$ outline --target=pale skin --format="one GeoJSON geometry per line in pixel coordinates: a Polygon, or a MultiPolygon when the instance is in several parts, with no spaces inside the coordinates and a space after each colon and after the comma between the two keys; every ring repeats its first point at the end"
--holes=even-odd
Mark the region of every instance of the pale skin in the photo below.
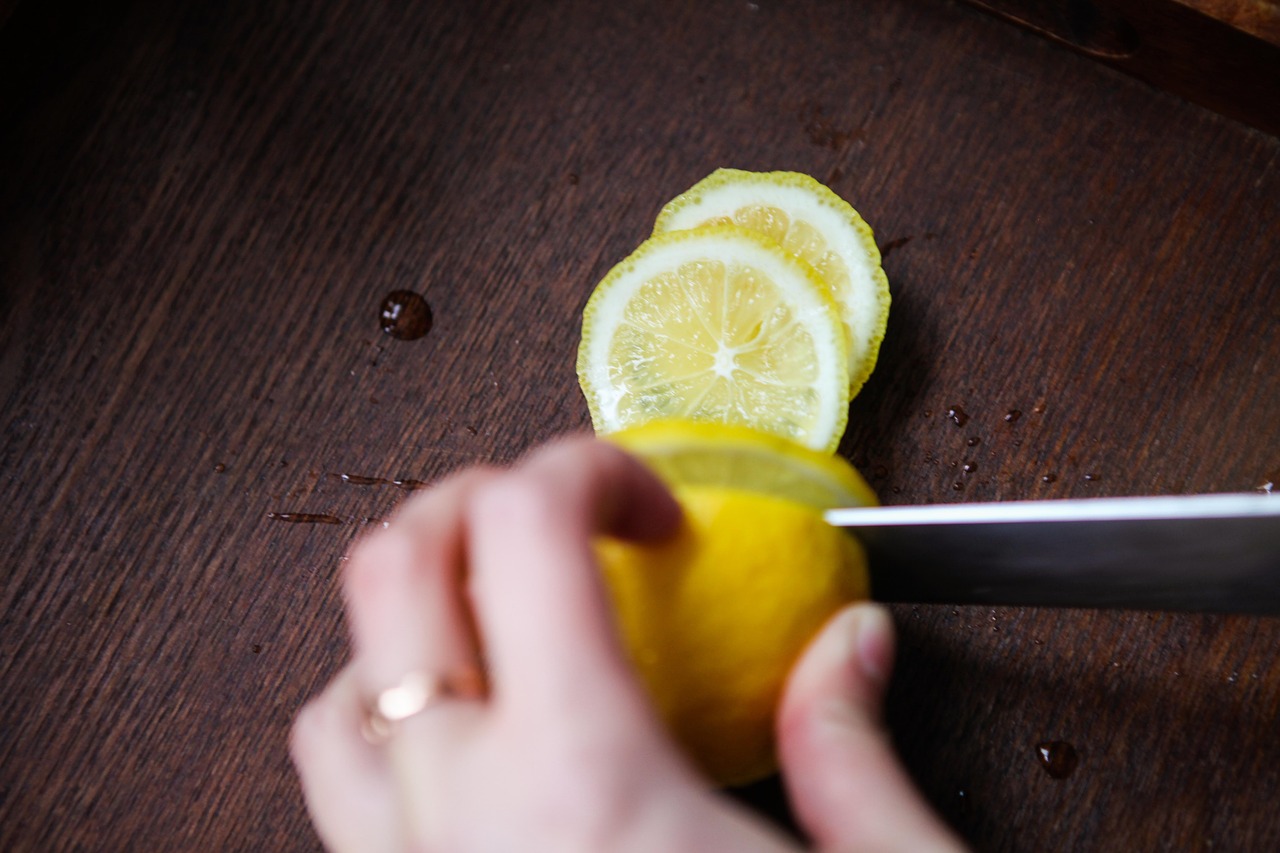
{"type": "MultiPolygon", "coordinates": [[[[589,544],[599,532],[639,541],[660,540],[678,527],[681,512],[665,488],[631,457],[605,443],[586,438],[561,441],[535,451],[509,470],[477,468],[452,477],[407,501],[389,526],[357,542],[344,565],[343,584],[354,649],[352,661],[298,714],[290,747],[314,826],[327,849],[341,853],[470,853],[630,851],[637,853],[774,853],[804,849],[759,818],[716,792],[688,763],[662,729],[630,668],[616,634],[589,544]],[[444,673],[479,664],[483,657],[488,677],[487,696],[445,699],[397,725],[388,742],[372,745],[360,733],[368,700],[412,672],[444,673]]],[[[837,851],[956,851],[964,848],[922,800],[897,759],[881,721],[881,704],[893,657],[892,621],[881,607],[860,603],[834,616],[794,667],[778,715],[779,756],[791,806],[813,849],[837,851]]]]}

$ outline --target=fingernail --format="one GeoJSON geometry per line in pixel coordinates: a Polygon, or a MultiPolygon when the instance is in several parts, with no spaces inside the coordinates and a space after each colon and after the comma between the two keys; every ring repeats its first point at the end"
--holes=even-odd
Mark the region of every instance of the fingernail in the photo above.
{"type": "Polygon", "coordinates": [[[893,627],[891,617],[884,608],[874,605],[862,605],[857,608],[857,620],[855,642],[858,662],[865,675],[878,684],[883,685],[888,679],[892,664],[893,648],[893,627]]]}

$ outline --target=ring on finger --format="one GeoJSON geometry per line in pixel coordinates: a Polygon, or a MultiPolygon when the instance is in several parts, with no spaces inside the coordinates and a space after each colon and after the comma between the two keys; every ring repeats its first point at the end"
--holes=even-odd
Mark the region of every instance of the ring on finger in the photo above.
{"type": "Polygon", "coordinates": [[[431,672],[424,670],[415,670],[405,674],[397,684],[382,691],[367,705],[360,731],[368,743],[381,745],[390,739],[398,723],[415,716],[449,699],[461,699],[474,700],[484,698],[487,691],[485,674],[479,666],[467,665],[444,672],[431,672]]]}

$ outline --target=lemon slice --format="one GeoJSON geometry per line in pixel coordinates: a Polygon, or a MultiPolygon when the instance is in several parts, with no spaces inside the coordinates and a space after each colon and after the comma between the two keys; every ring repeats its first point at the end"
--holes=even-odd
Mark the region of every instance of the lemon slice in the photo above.
{"type": "Polygon", "coordinates": [[[826,621],[845,604],[869,595],[865,556],[856,540],[824,522],[821,507],[875,504],[874,493],[846,461],[750,429],[714,424],[660,422],[622,431],[607,438],[638,456],[669,483],[685,514],[682,528],[672,539],[646,547],[605,538],[596,543],[596,551],[628,654],[669,730],[697,765],[720,785],[737,785],[760,778],[776,770],[774,730],[777,707],[788,675],[800,654],[826,621]]]}
{"type": "Polygon", "coordinates": [[[891,295],[871,228],[848,203],[809,175],[780,171],[759,173],[721,168],[664,206],[656,222],[655,233],[687,229],[713,223],[734,223],[770,237],[788,251],[814,267],[826,283],[839,307],[848,342],[849,398],[855,396],[874,369],[885,331],[891,295]]]}
{"type": "Polygon", "coordinates": [[[836,305],[814,271],[762,236],[731,224],[653,236],[603,278],[586,305],[576,369],[597,431],[604,434],[657,419],[672,418],[750,426],[819,450],[834,450],[847,422],[848,349],[836,305]]]}

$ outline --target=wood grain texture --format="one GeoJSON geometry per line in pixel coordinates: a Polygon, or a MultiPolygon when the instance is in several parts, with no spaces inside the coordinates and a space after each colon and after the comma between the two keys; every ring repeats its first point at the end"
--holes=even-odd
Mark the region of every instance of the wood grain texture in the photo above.
{"type": "MultiPolygon", "coordinates": [[[[0,461],[5,557],[0,607],[0,850],[316,850],[284,746],[292,714],[343,662],[347,647],[334,572],[350,539],[395,508],[405,489],[341,478],[430,479],[476,461],[506,463],[545,438],[589,425],[573,372],[580,311],[596,281],[646,235],[661,204],[719,165],[805,170],[846,196],[876,229],[895,300],[879,368],[854,405],[842,448],[890,503],[1251,490],[1280,477],[1280,141],[945,0],[772,3],[272,3],[136,0],[96,6],[18,4],[0,31],[0,393],[4,414],[0,461]],[[378,306],[396,288],[422,292],[436,320],[425,339],[399,342],[380,333],[378,306]],[[269,513],[324,514],[339,524],[287,524],[269,513]]],[[[1279,847],[1280,620],[1202,615],[897,606],[901,651],[888,718],[913,776],[957,830],[981,850],[1270,850],[1279,847]],[[1069,741],[1081,759],[1067,779],[1052,779],[1037,760],[1037,743],[1069,741]]],[[[763,808],[777,808],[768,784],[744,795],[763,808]]]]}

